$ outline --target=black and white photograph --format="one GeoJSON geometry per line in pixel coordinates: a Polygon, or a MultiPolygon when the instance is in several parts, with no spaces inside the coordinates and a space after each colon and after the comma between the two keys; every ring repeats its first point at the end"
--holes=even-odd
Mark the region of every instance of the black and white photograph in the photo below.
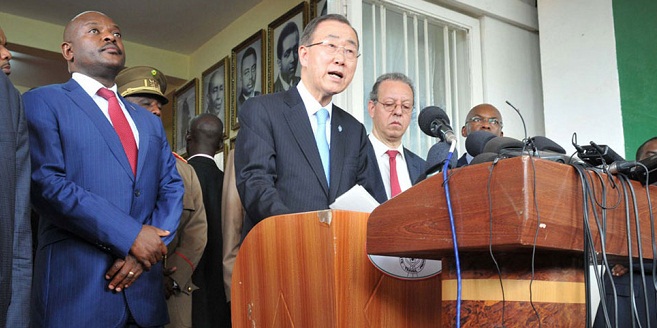
{"type": "Polygon", "coordinates": [[[221,119],[225,126],[224,138],[227,138],[227,132],[229,128],[230,120],[226,109],[230,103],[228,100],[230,96],[229,90],[230,72],[230,61],[228,55],[202,73],[201,102],[201,113],[210,113],[215,115],[221,119]]]}
{"type": "Polygon", "coordinates": [[[249,98],[257,96],[266,91],[265,82],[265,73],[266,71],[264,66],[267,62],[263,56],[265,56],[265,31],[262,29],[254,34],[232,50],[231,55],[234,69],[233,88],[234,92],[232,100],[233,105],[231,109],[231,129],[236,131],[239,127],[238,115],[240,106],[249,98]]]}
{"type": "Polygon", "coordinates": [[[296,86],[300,79],[300,65],[298,55],[299,40],[304,27],[308,20],[308,3],[304,1],[293,8],[271,23],[268,27],[269,46],[268,50],[269,56],[269,78],[268,87],[270,92],[277,92],[286,91],[291,87],[296,86]]]}
{"type": "Polygon", "coordinates": [[[189,127],[190,120],[196,115],[198,99],[198,79],[194,78],[177,90],[174,95],[174,100],[173,147],[175,152],[183,156],[186,152],[186,146],[185,137],[189,127]]]}
{"type": "Polygon", "coordinates": [[[328,10],[328,0],[309,0],[311,1],[311,5],[312,17],[313,18],[320,16],[326,15],[328,10]]]}

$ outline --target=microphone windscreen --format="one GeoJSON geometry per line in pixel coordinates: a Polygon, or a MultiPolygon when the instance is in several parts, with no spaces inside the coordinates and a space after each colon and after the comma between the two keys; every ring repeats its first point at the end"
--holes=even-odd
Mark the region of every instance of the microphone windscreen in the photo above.
{"type": "Polygon", "coordinates": [[[445,124],[449,125],[450,123],[449,117],[447,115],[444,110],[436,106],[430,106],[423,108],[418,116],[418,124],[421,130],[426,134],[430,136],[437,137],[436,133],[432,132],[431,125],[436,120],[442,120],[445,124]]]}
{"type": "MultiPolygon", "coordinates": [[[[414,183],[414,184],[424,180],[426,177],[431,175],[442,170],[444,165],[444,161],[446,160],[449,153],[450,144],[446,142],[438,142],[431,147],[427,155],[425,170],[418,178],[414,183]]],[[[458,160],[458,154],[457,150],[455,150],[450,161],[449,168],[455,168],[458,160]]]]}
{"type": "Polygon", "coordinates": [[[465,146],[468,154],[474,157],[482,153],[487,142],[496,137],[497,136],[487,131],[479,130],[480,131],[475,131],[469,134],[466,139],[465,146]]]}
{"type": "MultiPolygon", "coordinates": [[[[425,172],[430,173],[437,165],[440,166],[438,169],[442,169],[442,163],[446,160],[449,153],[450,144],[445,142],[438,142],[431,147],[427,155],[425,170],[425,172]]],[[[454,167],[458,158],[458,153],[456,149],[452,156],[450,163],[450,168],[454,167]]]]}
{"type": "Polygon", "coordinates": [[[537,150],[546,151],[551,151],[562,154],[566,154],[566,150],[552,140],[546,137],[542,136],[536,136],[531,138],[533,144],[536,148],[537,150]]]}
{"type": "Polygon", "coordinates": [[[513,138],[507,137],[496,137],[487,142],[484,147],[483,152],[490,152],[499,154],[501,150],[506,149],[521,149],[524,147],[524,143],[521,141],[513,138]]]}
{"type": "Polygon", "coordinates": [[[469,164],[471,165],[483,163],[488,162],[493,162],[498,156],[499,158],[499,154],[492,152],[484,152],[480,154],[476,156],[475,156],[469,164]]]}

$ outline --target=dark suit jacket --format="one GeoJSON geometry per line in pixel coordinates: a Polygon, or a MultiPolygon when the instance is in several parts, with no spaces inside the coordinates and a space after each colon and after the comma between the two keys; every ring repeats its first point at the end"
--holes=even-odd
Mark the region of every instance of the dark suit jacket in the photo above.
{"type": "Polygon", "coordinates": [[[223,267],[222,263],[223,247],[221,212],[222,190],[224,173],[218,168],[214,160],[204,157],[194,157],[187,162],[195,169],[200,181],[206,211],[208,227],[207,234],[207,245],[199,263],[193,275],[193,281],[200,288],[192,294],[192,327],[229,327],[229,309],[227,308],[225,292],[223,281],[223,267]]]}
{"type": "Polygon", "coordinates": [[[120,98],[131,116],[139,132],[139,144],[137,172],[134,176],[116,131],[93,100],[72,78],[68,83],[41,87],[25,93],[24,101],[30,136],[30,149],[32,164],[32,202],[40,217],[38,247],[35,260],[32,302],[32,318],[34,327],[92,327],[102,323],[108,326],[124,325],[129,310],[139,326],[154,326],[167,324],[168,318],[162,283],[162,264],[158,263],[139,277],[130,287],[119,293],[108,291],[105,273],[116,258],[124,258],[128,253],[143,225],[149,224],[172,232],[162,240],[168,244],[174,237],[182,210],[183,186],[161,121],[147,110],[120,98]]]}
{"type": "Polygon", "coordinates": [[[459,167],[466,166],[470,163],[467,162],[466,152],[466,154],[464,154],[458,159],[457,164],[457,168],[459,167]]]}
{"type": "MultiPolygon", "coordinates": [[[[424,171],[426,165],[426,161],[408,149],[404,148],[404,156],[410,176],[411,183],[413,184],[424,171]]],[[[378,180],[376,184],[376,188],[374,191],[374,197],[379,203],[383,203],[388,200],[388,199],[383,182],[381,173],[378,165],[373,165],[372,171],[374,171],[378,180]]],[[[373,146],[369,142],[368,151],[368,155],[370,162],[376,164],[377,160],[373,146]]]]}
{"type": "Polygon", "coordinates": [[[373,172],[367,156],[368,141],[364,126],[349,114],[335,105],[332,109],[331,122],[330,167],[330,189],[327,183],[322,164],[306,109],[296,87],[285,92],[270,94],[250,99],[245,103],[239,113],[240,129],[236,142],[235,161],[237,188],[246,210],[246,216],[243,229],[245,235],[256,224],[265,218],[275,215],[327,209],[336,198],[357,184],[363,185],[372,195],[373,172]]]}
{"type": "Polygon", "coordinates": [[[20,95],[6,75],[0,72],[0,184],[2,188],[0,195],[0,255],[0,312],[0,327],[29,327],[29,314],[30,294],[32,275],[32,264],[29,186],[30,188],[30,164],[27,126],[20,95]]]}
{"type": "MultiPolygon", "coordinates": [[[[274,86],[274,92],[279,92],[286,91],[281,81],[280,75],[279,75],[276,80],[274,86]]],[[[291,87],[295,86],[299,83],[300,79],[300,77],[296,76],[294,76],[290,84],[287,84],[291,87]]]]}

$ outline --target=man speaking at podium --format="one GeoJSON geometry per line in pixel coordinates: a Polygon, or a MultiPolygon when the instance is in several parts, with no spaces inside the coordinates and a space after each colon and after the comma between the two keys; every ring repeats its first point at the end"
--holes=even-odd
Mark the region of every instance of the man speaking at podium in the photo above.
{"type": "Polygon", "coordinates": [[[239,112],[240,131],[236,141],[235,164],[237,189],[246,211],[243,229],[243,236],[256,224],[265,218],[275,215],[328,209],[336,198],[357,184],[363,185],[372,195],[371,178],[367,156],[367,138],[364,126],[352,116],[332,103],[332,97],[346,89],[353,77],[357,66],[359,45],[357,33],[346,18],[340,15],[331,14],[318,17],[311,21],[304,30],[298,50],[301,67],[301,82],[287,91],[251,98],[244,103],[239,112]]]}

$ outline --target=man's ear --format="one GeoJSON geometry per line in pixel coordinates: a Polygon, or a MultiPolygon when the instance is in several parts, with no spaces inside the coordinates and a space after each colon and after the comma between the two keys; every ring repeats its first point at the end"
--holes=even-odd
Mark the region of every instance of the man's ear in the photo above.
{"type": "Polygon", "coordinates": [[[461,135],[465,138],[467,138],[467,129],[465,125],[464,125],[461,130],[461,135]]]}
{"type": "Polygon", "coordinates": [[[375,106],[374,102],[371,100],[369,100],[368,103],[368,112],[371,118],[373,118],[374,114],[375,106]]]}
{"type": "Polygon", "coordinates": [[[299,62],[300,62],[302,66],[308,66],[308,48],[304,46],[300,46],[298,49],[299,62]]]}
{"type": "Polygon", "coordinates": [[[67,62],[72,62],[74,57],[73,51],[69,42],[63,42],[61,45],[61,52],[63,56],[67,62]]]}

